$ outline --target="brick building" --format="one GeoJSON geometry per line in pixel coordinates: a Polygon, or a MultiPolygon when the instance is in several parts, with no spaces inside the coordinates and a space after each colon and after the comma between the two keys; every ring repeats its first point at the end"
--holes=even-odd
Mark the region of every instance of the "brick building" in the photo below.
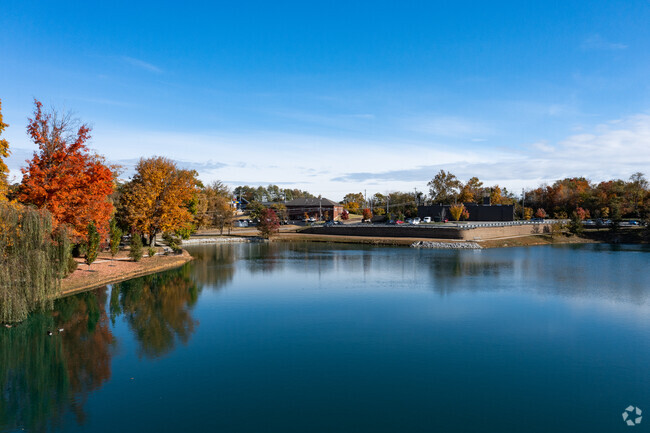
{"type": "Polygon", "coordinates": [[[310,218],[312,217],[318,220],[325,219],[338,219],[343,211],[343,206],[340,204],[325,198],[300,198],[289,201],[285,203],[289,220],[303,220],[306,213],[310,218]]]}

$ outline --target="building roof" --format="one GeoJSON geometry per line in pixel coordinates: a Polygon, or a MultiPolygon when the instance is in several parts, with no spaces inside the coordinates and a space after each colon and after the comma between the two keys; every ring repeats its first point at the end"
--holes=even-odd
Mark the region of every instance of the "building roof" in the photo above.
{"type": "Polygon", "coordinates": [[[331,200],[324,198],[318,199],[320,198],[299,198],[287,202],[284,204],[288,207],[304,207],[311,206],[311,207],[320,205],[325,206],[341,206],[340,204],[331,200]]]}

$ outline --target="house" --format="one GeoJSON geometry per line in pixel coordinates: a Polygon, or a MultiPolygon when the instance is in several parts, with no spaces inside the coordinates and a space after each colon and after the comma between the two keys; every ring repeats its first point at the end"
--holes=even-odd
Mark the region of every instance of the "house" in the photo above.
{"type": "Polygon", "coordinates": [[[318,220],[330,220],[339,218],[343,211],[343,207],[341,204],[325,198],[298,198],[285,203],[289,220],[302,220],[305,218],[305,214],[318,220]]]}

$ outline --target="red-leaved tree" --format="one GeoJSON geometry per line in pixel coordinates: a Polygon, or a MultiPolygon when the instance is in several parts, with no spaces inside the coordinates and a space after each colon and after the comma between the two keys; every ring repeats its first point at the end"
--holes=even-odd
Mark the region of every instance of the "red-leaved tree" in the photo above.
{"type": "Polygon", "coordinates": [[[279,219],[274,211],[269,208],[265,208],[261,213],[259,220],[258,226],[258,230],[261,236],[266,239],[270,238],[274,234],[279,232],[280,223],[279,219]]]}
{"type": "Polygon", "coordinates": [[[116,168],[105,165],[104,158],[89,151],[85,143],[90,139],[90,127],[85,124],[76,127],[75,122],[69,114],[61,115],[55,111],[43,113],[41,101],[35,100],[34,118],[29,119],[27,130],[31,138],[38,147],[27,167],[22,169],[23,177],[19,191],[18,200],[24,203],[35,205],[39,208],[46,208],[52,215],[55,228],[63,224],[69,225],[74,241],[86,240],[88,223],[94,222],[103,241],[107,237],[109,220],[113,211],[113,206],[109,199],[114,187],[114,177],[116,168]]]}

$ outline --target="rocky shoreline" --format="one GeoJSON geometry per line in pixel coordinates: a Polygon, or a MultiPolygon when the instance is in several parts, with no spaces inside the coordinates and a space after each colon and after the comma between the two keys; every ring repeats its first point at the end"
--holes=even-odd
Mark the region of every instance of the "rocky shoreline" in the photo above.
{"type": "Polygon", "coordinates": [[[411,244],[412,248],[439,249],[483,249],[478,243],[474,242],[446,242],[424,241],[419,241],[411,244]]]}

